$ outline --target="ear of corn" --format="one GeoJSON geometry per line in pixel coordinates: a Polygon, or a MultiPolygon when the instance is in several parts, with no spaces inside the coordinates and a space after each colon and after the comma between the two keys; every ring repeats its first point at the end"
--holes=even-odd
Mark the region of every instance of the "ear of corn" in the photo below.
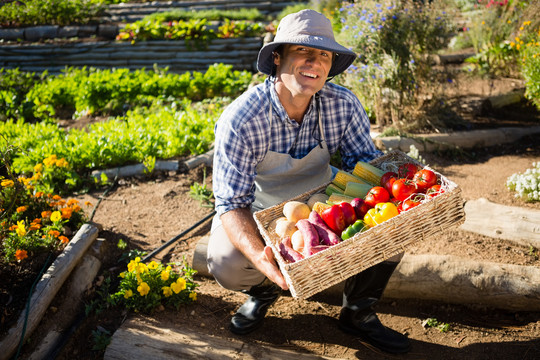
{"type": "Polygon", "coordinates": [[[332,204],[338,204],[342,202],[349,202],[349,203],[355,198],[350,196],[345,195],[341,195],[336,193],[334,194],[333,194],[329,197],[328,202],[332,204]]]}
{"type": "Polygon", "coordinates": [[[331,183],[326,187],[325,191],[326,195],[330,196],[334,193],[343,194],[343,192],[344,190],[332,183],[331,183]]]}
{"type": "Polygon", "coordinates": [[[348,182],[346,188],[344,192],[344,195],[350,196],[354,198],[364,198],[372,187],[374,186],[370,184],[363,184],[352,182],[348,182]]]}
{"type": "Polygon", "coordinates": [[[320,214],[326,209],[330,207],[331,207],[331,205],[326,203],[319,202],[315,202],[313,206],[312,211],[315,211],[320,214]]]}
{"type": "Polygon", "coordinates": [[[336,175],[332,182],[332,183],[340,188],[344,191],[346,187],[347,183],[351,182],[362,183],[366,183],[366,181],[361,178],[350,173],[346,172],[342,170],[339,170],[336,175]]]}
{"type": "Polygon", "coordinates": [[[374,185],[380,185],[380,180],[382,176],[385,172],[382,170],[366,162],[358,161],[352,173],[355,176],[361,178],[366,181],[374,185]]]}

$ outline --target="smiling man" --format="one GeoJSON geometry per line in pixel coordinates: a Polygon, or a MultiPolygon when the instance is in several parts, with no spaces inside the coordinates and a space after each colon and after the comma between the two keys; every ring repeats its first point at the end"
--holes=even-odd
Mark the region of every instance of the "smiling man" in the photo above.
{"type": "MultiPolygon", "coordinates": [[[[274,259],[271,249],[265,245],[252,216],[253,211],[267,208],[331,181],[336,171],[330,164],[331,156],[339,150],[343,169],[349,172],[359,160],[369,161],[382,154],[374,145],[369,133],[370,122],[358,98],[349,89],[328,82],[331,78],[346,70],[356,58],[356,54],[335,41],[331,23],[324,15],[312,10],[303,10],[287,16],[280,22],[274,41],[266,45],[260,50],[257,62],[259,71],[270,76],[264,82],[250,89],[234,101],[222,114],[215,127],[215,151],[213,169],[213,189],[216,201],[216,215],[213,221],[207,256],[208,268],[220,285],[228,289],[245,292],[249,297],[231,319],[230,330],[237,334],[247,334],[260,326],[268,309],[288,287],[274,259]]],[[[347,280],[339,325],[345,331],[360,337],[386,351],[397,353],[408,351],[409,345],[407,338],[383,326],[371,307],[377,302],[398,262],[398,258],[375,266],[347,280]]]]}

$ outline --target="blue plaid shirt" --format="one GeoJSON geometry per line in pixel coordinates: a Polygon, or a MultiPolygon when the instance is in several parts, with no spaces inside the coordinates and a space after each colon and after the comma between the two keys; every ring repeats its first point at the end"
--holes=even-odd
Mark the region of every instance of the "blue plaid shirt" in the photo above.
{"type": "MultiPolygon", "coordinates": [[[[277,95],[272,82],[268,78],[264,83],[256,86],[247,91],[229,105],[222,114],[215,127],[215,147],[213,167],[213,189],[216,202],[216,211],[220,215],[232,209],[249,207],[255,199],[255,188],[254,181],[257,174],[256,167],[265,157],[267,150],[289,154],[294,158],[304,158],[321,140],[318,122],[317,102],[314,96],[301,124],[289,118],[277,95]],[[272,125],[269,129],[269,115],[270,107],[269,98],[272,103],[272,125]]],[[[351,171],[358,160],[369,161],[383,154],[374,145],[370,135],[370,122],[359,100],[349,89],[327,82],[318,93],[320,97],[320,107],[326,143],[331,155],[340,150],[343,170],[351,171]]]]}

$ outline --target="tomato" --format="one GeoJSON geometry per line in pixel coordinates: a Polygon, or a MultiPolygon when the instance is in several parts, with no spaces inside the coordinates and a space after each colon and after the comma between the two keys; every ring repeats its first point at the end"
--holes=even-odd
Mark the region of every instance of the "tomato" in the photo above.
{"type": "Polygon", "coordinates": [[[380,185],[384,188],[390,193],[391,193],[391,188],[393,183],[397,178],[398,180],[398,174],[390,171],[383,174],[381,178],[380,185]]]}
{"type": "Polygon", "coordinates": [[[351,201],[351,204],[355,210],[358,219],[362,219],[370,208],[372,208],[364,201],[365,200],[360,198],[356,198],[351,201]]]}
{"type": "Polygon", "coordinates": [[[411,163],[406,163],[401,165],[400,165],[398,169],[398,176],[401,178],[413,179],[415,173],[419,170],[417,166],[415,164],[411,163]]]}
{"type": "Polygon", "coordinates": [[[416,192],[417,190],[415,183],[411,180],[404,178],[396,180],[392,186],[392,194],[398,201],[403,201],[416,192]]]}
{"type": "Polygon", "coordinates": [[[371,207],[373,207],[378,203],[384,202],[388,202],[390,198],[390,195],[388,191],[384,188],[380,186],[376,186],[372,188],[371,188],[368,193],[365,197],[364,199],[367,204],[371,207]]]}
{"type": "Polygon", "coordinates": [[[354,208],[350,203],[346,202],[343,202],[339,204],[339,205],[343,213],[345,220],[346,227],[347,226],[352,225],[357,219],[357,217],[356,212],[354,208]]]}
{"type": "Polygon", "coordinates": [[[426,190],[432,186],[437,184],[437,176],[432,170],[426,169],[422,169],[415,173],[414,178],[413,176],[413,181],[415,181],[419,191],[421,192],[425,192],[426,190]]]}
{"type": "Polygon", "coordinates": [[[441,185],[437,184],[430,187],[426,190],[426,195],[430,198],[432,198],[436,196],[445,192],[444,189],[441,188],[441,185]]]}
{"type": "Polygon", "coordinates": [[[401,211],[406,211],[421,204],[421,198],[419,197],[413,197],[403,201],[403,203],[401,205],[401,211]]]}

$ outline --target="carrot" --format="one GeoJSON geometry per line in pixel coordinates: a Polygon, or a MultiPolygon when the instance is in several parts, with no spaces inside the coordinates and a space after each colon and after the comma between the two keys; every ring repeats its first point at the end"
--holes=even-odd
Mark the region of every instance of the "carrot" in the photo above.
{"type": "Polygon", "coordinates": [[[329,246],[335,245],[341,241],[340,237],[326,225],[321,216],[316,211],[312,211],[309,216],[308,220],[314,227],[319,235],[320,243],[329,246]]]}
{"type": "Polygon", "coordinates": [[[291,242],[291,238],[288,236],[283,239],[279,245],[280,253],[284,259],[288,262],[292,263],[303,259],[303,255],[292,248],[291,242]]]}
{"type": "Polygon", "coordinates": [[[301,232],[304,239],[304,245],[303,254],[305,258],[323,249],[320,246],[319,237],[318,233],[314,226],[307,219],[304,219],[297,221],[296,226],[301,232]]]}

